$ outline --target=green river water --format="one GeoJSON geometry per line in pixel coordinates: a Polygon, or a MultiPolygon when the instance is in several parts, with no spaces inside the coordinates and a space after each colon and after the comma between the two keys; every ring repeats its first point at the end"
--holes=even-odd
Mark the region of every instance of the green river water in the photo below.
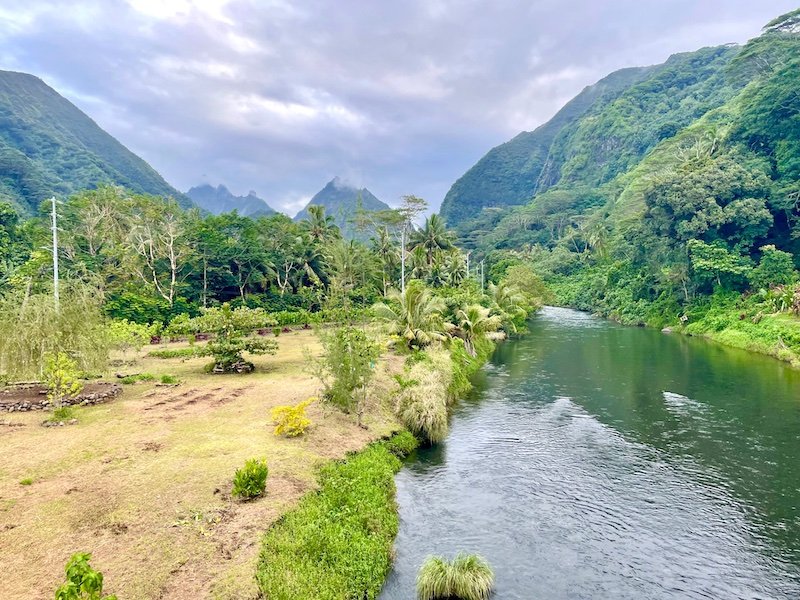
{"type": "Polygon", "coordinates": [[[380,599],[413,599],[417,569],[428,554],[453,555],[460,550],[482,554],[495,568],[497,583],[494,599],[800,599],[800,372],[776,360],[677,335],[621,326],[568,309],[545,308],[532,322],[528,336],[502,344],[475,381],[475,391],[454,411],[449,438],[440,446],[415,452],[397,478],[401,523],[394,566],[380,599]]]}

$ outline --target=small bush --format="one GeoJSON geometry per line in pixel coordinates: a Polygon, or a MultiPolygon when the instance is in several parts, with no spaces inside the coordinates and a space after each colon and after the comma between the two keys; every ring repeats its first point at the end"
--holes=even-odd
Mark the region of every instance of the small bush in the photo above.
{"type": "Polygon", "coordinates": [[[374,374],[374,368],[380,352],[378,345],[363,330],[353,327],[345,326],[328,333],[320,333],[320,338],[325,351],[317,373],[324,387],[324,399],[346,413],[359,408],[365,398],[367,386],[374,374]]]}
{"type": "Polygon", "coordinates": [[[438,443],[444,440],[448,431],[448,390],[452,369],[447,353],[443,351],[436,351],[432,353],[425,352],[426,360],[416,361],[408,370],[408,375],[404,381],[407,385],[402,385],[398,394],[396,410],[398,416],[407,428],[415,435],[432,444],[438,443]]]}
{"type": "Polygon", "coordinates": [[[280,335],[281,331],[281,327],[274,327],[272,330],[273,335],[276,337],[277,337],[280,335]]]}
{"type": "Polygon", "coordinates": [[[302,435],[312,424],[311,420],[307,417],[305,412],[307,407],[317,399],[312,397],[293,406],[284,405],[273,408],[271,412],[271,418],[275,426],[274,434],[279,436],[290,437],[294,437],[302,435]]]}
{"type": "Polygon", "coordinates": [[[401,459],[405,458],[419,446],[419,441],[413,434],[408,431],[402,431],[384,442],[385,447],[394,455],[401,459]]]}
{"type": "Polygon", "coordinates": [[[268,468],[266,460],[253,458],[246,461],[244,467],[236,471],[233,480],[233,487],[232,492],[233,496],[239,497],[245,499],[251,499],[261,496],[265,491],[268,472],[268,468]]]}
{"type": "Polygon", "coordinates": [[[64,352],[45,354],[44,382],[48,390],[47,398],[55,408],[61,408],[64,399],[77,397],[83,389],[83,384],[78,377],[78,367],[77,362],[64,352]]]}
{"type": "Polygon", "coordinates": [[[56,422],[67,421],[75,417],[75,408],[68,406],[63,406],[54,410],[50,420],[56,422]]]}
{"type": "Polygon", "coordinates": [[[23,486],[29,486],[33,484],[34,480],[31,478],[24,478],[20,480],[19,484],[23,486]]]}
{"type": "Polygon", "coordinates": [[[490,597],[494,583],[494,575],[491,568],[485,560],[478,556],[459,553],[451,563],[439,556],[428,557],[420,570],[417,581],[417,593],[419,600],[486,600],[490,597]]]}
{"type": "Polygon", "coordinates": [[[88,553],[76,553],[68,561],[65,568],[66,582],[55,591],[55,600],[117,600],[116,596],[112,595],[103,596],[103,574],[91,568],[89,561],[92,555],[88,553]]]}
{"type": "Polygon", "coordinates": [[[160,377],[160,383],[168,385],[172,385],[180,383],[179,378],[173,375],[165,374],[160,377]]]}

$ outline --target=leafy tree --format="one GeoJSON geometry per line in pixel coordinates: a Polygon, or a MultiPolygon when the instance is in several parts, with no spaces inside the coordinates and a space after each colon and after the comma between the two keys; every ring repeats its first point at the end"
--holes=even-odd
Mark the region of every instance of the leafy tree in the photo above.
{"type": "Polygon", "coordinates": [[[500,315],[491,315],[491,310],[477,304],[473,304],[460,309],[456,313],[456,328],[452,334],[464,340],[465,347],[472,356],[476,356],[476,344],[481,340],[486,338],[489,334],[497,331],[501,327],[502,321],[500,315]]]}
{"type": "Polygon", "coordinates": [[[65,399],[73,398],[79,395],[83,389],[83,383],[79,380],[78,364],[65,352],[47,353],[45,360],[43,378],[48,391],[48,399],[55,410],[61,408],[65,399]]]}
{"type": "Polygon", "coordinates": [[[730,287],[741,282],[750,269],[749,261],[740,255],[729,250],[720,242],[709,244],[701,240],[690,240],[687,245],[689,253],[691,266],[701,283],[715,282],[719,286],[730,287]]]}
{"type": "Polygon", "coordinates": [[[219,307],[204,309],[200,316],[185,320],[173,329],[177,332],[207,332],[215,335],[205,346],[197,348],[198,355],[213,356],[214,361],[210,367],[213,373],[246,373],[254,370],[254,364],[244,359],[243,354],[248,353],[257,355],[274,354],[277,350],[277,343],[270,339],[248,337],[249,334],[258,329],[271,327],[277,323],[262,309],[252,309],[245,307],[233,309],[226,303],[219,307]]]}
{"type": "Polygon", "coordinates": [[[749,275],[751,286],[756,289],[763,288],[768,289],[773,286],[790,284],[796,280],[796,273],[792,254],[778,249],[773,244],[761,246],[761,258],[757,266],[751,271],[749,275]]]}

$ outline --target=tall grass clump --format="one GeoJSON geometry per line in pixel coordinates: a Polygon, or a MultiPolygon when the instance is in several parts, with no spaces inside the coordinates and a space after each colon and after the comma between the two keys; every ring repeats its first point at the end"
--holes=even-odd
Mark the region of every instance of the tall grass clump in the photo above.
{"type": "Polygon", "coordinates": [[[427,559],[421,568],[417,579],[417,595],[420,600],[488,600],[492,592],[494,584],[494,574],[491,568],[481,556],[459,553],[451,563],[440,556],[432,556],[427,559]]]}
{"type": "Polygon", "coordinates": [[[421,360],[412,365],[408,370],[397,398],[397,414],[403,423],[412,433],[431,444],[439,443],[444,440],[448,432],[448,376],[451,371],[449,367],[438,369],[432,360],[421,360]]]}
{"type": "Polygon", "coordinates": [[[398,454],[414,446],[406,434],[385,442],[377,442],[343,461],[329,464],[320,472],[320,490],[305,497],[295,509],[286,514],[270,528],[264,536],[256,574],[257,583],[263,596],[272,600],[338,600],[349,598],[371,600],[377,598],[391,565],[392,544],[399,524],[395,500],[394,475],[401,465],[398,454]]]}

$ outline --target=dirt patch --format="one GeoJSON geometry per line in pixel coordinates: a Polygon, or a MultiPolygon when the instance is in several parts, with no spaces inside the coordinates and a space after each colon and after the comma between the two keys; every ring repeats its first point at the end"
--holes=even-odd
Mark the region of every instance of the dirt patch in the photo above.
{"type": "Polygon", "coordinates": [[[237,376],[204,374],[205,359],[138,359],[137,370],[157,375],[172,374],[184,382],[179,388],[160,388],[151,383],[125,387],[123,395],[115,402],[77,409],[78,425],[46,429],[38,426],[41,414],[11,412],[5,419],[15,426],[1,427],[4,460],[0,472],[0,563],[15,576],[3,582],[2,600],[50,598],[63,577],[63,566],[71,554],[78,551],[93,552],[92,565],[104,573],[106,590],[128,600],[246,599],[255,597],[254,574],[262,532],[315,485],[316,467],[327,458],[339,458],[395,428],[390,416],[377,410],[368,415],[369,431],[357,427],[355,419],[313,404],[307,412],[315,425],[308,435],[297,439],[276,438],[268,416],[273,406],[294,403],[318,394],[318,383],[309,375],[303,349],[319,352],[313,332],[296,332],[278,337],[279,351],[275,356],[255,357],[256,373],[237,376]],[[232,473],[249,458],[266,457],[270,470],[266,496],[251,503],[230,499],[232,473]],[[33,479],[32,485],[19,485],[22,479],[33,479]]]}
{"type": "MultiPolygon", "coordinates": [[[[23,384],[13,384],[0,388],[0,412],[25,412],[33,410],[42,410],[50,407],[50,403],[47,397],[47,390],[45,386],[39,383],[25,383],[23,384]]],[[[65,399],[63,403],[65,406],[74,405],[91,405],[106,402],[120,395],[122,391],[121,386],[115,383],[105,382],[91,382],[85,384],[81,394],[73,398],[65,399]]]]}

